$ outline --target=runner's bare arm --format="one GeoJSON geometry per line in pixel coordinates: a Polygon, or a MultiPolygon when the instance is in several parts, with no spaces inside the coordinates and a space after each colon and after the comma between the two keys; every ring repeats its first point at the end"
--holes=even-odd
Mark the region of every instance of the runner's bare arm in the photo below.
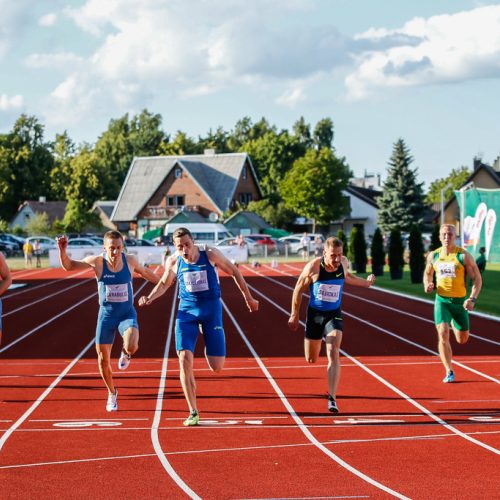
{"type": "Polygon", "coordinates": [[[434,284],[433,280],[434,274],[433,262],[434,258],[434,253],[433,251],[428,254],[426,261],[426,265],[423,278],[423,283],[424,289],[426,293],[430,293],[434,288],[434,284]]]}
{"type": "Polygon", "coordinates": [[[481,274],[474,259],[470,253],[466,252],[465,251],[464,262],[467,274],[472,282],[472,286],[471,291],[469,296],[464,303],[464,308],[471,311],[474,307],[477,298],[481,290],[482,286],[482,279],[481,274]]]}
{"type": "Polygon", "coordinates": [[[349,263],[346,257],[342,257],[342,265],[344,269],[345,282],[350,285],[358,286],[363,287],[368,287],[372,286],[375,282],[376,278],[374,274],[370,274],[366,279],[361,278],[352,274],[349,269],[349,263]]]}
{"type": "Polygon", "coordinates": [[[155,273],[150,269],[142,265],[135,256],[127,254],[126,256],[128,264],[132,271],[138,274],[148,281],[152,283],[156,284],[160,281],[160,276],[155,273]]]}
{"type": "Polygon", "coordinates": [[[101,257],[96,255],[88,256],[81,260],[75,260],[70,258],[67,253],[67,249],[68,239],[64,234],[63,236],[57,237],[56,239],[59,251],[60,262],[62,267],[67,271],[74,270],[82,270],[87,269],[90,267],[96,270],[97,262],[101,257]]]}
{"type": "Polygon", "coordinates": [[[12,278],[10,270],[3,255],[0,253],[0,296],[4,294],[12,283],[12,278]]]}
{"type": "Polygon", "coordinates": [[[253,298],[250,292],[246,282],[238,268],[218,250],[211,247],[207,247],[207,254],[211,262],[219,267],[223,271],[229,275],[232,276],[244,298],[250,312],[258,311],[259,306],[259,301],[253,298]]]}
{"type": "Polygon", "coordinates": [[[307,263],[302,271],[294,288],[292,297],[291,312],[288,322],[289,328],[293,331],[298,330],[300,309],[303,294],[313,281],[314,275],[319,273],[319,261],[321,260],[317,258],[307,263]]]}
{"type": "Polygon", "coordinates": [[[162,276],[157,283],[151,292],[146,296],[141,296],[138,302],[139,306],[149,305],[155,300],[166,292],[169,287],[175,282],[176,278],[177,254],[168,257],[165,263],[165,270],[162,276]]]}

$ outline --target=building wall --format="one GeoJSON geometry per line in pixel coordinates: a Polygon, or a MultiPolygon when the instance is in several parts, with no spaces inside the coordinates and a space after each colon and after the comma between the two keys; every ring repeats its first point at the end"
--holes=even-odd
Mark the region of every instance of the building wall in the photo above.
{"type": "Polygon", "coordinates": [[[256,183],[253,177],[248,160],[245,164],[246,168],[246,180],[243,176],[243,169],[238,181],[232,203],[234,206],[234,202],[240,202],[240,194],[251,194],[252,201],[257,201],[261,199],[256,183]]]}
{"type": "Polygon", "coordinates": [[[24,229],[26,225],[35,215],[34,211],[28,206],[24,206],[12,219],[10,225],[12,227],[19,226],[24,229]]]}
{"type": "MultiPolygon", "coordinates": [[[[146,207],[139,214],[139,219],[146,219],[151,217],[148,206],[154,206],[162,208],[169,209],[167,205],[167,196],[184,196],[184,205],[188,207],[198,207],[198,211],[206,216],[211,212],[219,212],[215,206],[208,198],[198,185],[182,168],[180,178],[175,178],[175,169],[173,169],[149,201],[146,207]]],[[[164,219],[166,219],[173,215],[173,212],[164,219]]],[[[177,207],[172,207],[173,211],[177,207]]]]}

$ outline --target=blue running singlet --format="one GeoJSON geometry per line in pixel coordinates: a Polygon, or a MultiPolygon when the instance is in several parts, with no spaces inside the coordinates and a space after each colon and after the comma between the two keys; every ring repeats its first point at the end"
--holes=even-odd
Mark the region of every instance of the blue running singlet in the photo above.
{"type": "Polygon", "coordinates": [[[332,311],[340,308],[343,288],[345,280],[345,275],[342,263],[337,270],[329,273],[325,268],[324,260],[323,257],[320,263],[320,268],[318,280],[310,285],[310,297],[309,306],[317,310],[324,311],[332,311]]]}
{"type": "Polygon", "coordinates": [[[115,332],[117,328],[122,337],[126,330],[133,327],[138,329],[137,316],[133,303],[133,296],[132,277],[125,254],[122,253],[123,268],[117,272],[111,271],[107,264],[106,255],[103,253],[103,267],[101,277],[97,279],[98,285],[99,304],[100,306],[96,330],[96,344],[113,344],[115,332]]]}

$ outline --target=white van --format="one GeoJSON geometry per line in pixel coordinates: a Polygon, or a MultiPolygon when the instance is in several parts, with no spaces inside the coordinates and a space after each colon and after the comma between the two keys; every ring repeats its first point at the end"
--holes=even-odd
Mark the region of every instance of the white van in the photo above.
{"type": "Polygon", "coordinates": [[[226,228],[223,224],[217,223],[174,223],[170,224],[166,224],[164,230],[164,235],[168,237],[169,244],[172,244],[172,236],[175,230],[182,227],[188,229],[191,233],[195,242],[201,244],[214,245],[222,240],[233,236],[226,228]]]}

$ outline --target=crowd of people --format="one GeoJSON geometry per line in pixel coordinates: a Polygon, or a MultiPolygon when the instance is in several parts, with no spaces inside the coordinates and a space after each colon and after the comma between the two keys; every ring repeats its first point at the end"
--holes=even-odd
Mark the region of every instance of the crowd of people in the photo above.
{"type": "MultiPolygon", "coordinates": [[[[161,277],[138,261],[135,256],[126,252],[122,233],[109,230],[104,236],[104,253],[77,260],[71,258],[67,253],[68,240],[66,236],[57,237],[57,243],[61,265],[66,271],[91,269],[96,276],[99,300],[95,339],[99,371],[108,393],[105,410],[112,412],[118,410],[118,391],[114,383],[111,362],[111,351],[117,331],[122,338],[122,348],[118,363],[119,370],[126,370],[139,346],[139,329],[132,285],[132,277],[135,272],[154,285],[150,293],[138,298],[139,307],[149,306],[177,282],[179,301],[175,323],[175,341],[180,370],[180,381],[189,412],[184,422],[185,427],[197,425],[200,419],[194,370],[194,352],[201,333],[205,346],[205,355],[208,366],[214,373],[223,370],[226,358],[226,344],[222,316],[221,290],[217,270],[221,269],[233,279],[251,313],[258,313],[259,307],[238,267],[219,250],[210,246],[197,245],[188,229],[179,227],[173,234],[175,253],[165,252],[163,263],[164,272],[161,277]]],[[[308,234],[303,233],[303,257],[307,259],[312,248],[314,255],[304,266],[293,291],[288,326],[293,333],[299,330],[302,296],[308,290],[309,295],[304,334],[304,354],[308,364],[318,361],[324,343],[327,359],[327,408],[329,412],[339,413],[337,397],[341,369],[340,350],[344,329],[341,304],[344,286],[370,287],[376,282],[373,273],[364,279],[354,275],[344,254],[342,241],[335,237],[311,240],[308,234]]],[[[434,316],[438,339],[438,352],[445,369],[444,383],[455,382],[450,341],[451,330],[457,342],[463,344],[469,339],[469,312],[473,310],[481,290],[485,259],[475,261],[469,252],[455,245],[456,231],[454,225],[442,224],[439,235],[441,247],[428,253],[423,282],[425,293],[436,291],[434,316]],[[473,285],[467,293],[467,276],[473,285]]],[[[4,256],[0,254],[0,296],[9,288],[12,278],[4,256]]],[[[26,240],[23,248],[26,266],[31,266],[34,254],[39,266],[40,245],[26,240]]],[[[0,342],[2,332],[0,299],[0,342]]]]}

